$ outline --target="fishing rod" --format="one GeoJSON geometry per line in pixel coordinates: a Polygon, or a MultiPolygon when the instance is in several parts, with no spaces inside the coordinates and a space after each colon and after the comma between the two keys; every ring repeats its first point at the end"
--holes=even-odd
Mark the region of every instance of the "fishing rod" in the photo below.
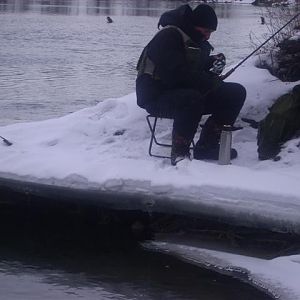
{"type": "Polygon", "coordinates": [[[0,137],[7,146],[11,146],[13,143],[1,136],[0,137]]]}
{"type": "Polygon", "coordinates": [[[298,17],[299,17],[300,13],[298,13],[283,26],[279,29],[271,36],[256,49],[253,51],[245,58],[240,62],[233,68],[230,70],[225,74],[220,76],[222,79],[226,79],[228,77],[240,66],[249,58],[260,49],[276,35],[289,24],[293,21],[298,17]]]}

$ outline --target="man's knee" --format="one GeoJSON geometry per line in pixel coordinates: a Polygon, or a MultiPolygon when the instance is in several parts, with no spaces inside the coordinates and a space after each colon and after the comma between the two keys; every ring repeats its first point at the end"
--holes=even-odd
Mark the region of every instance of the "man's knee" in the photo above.
{"type": "Polygon", "coordinates": [[[225,90],[223,95],[225,95],[227,96],[227,100],[230,104],[231,102],[231,106],[241,109],[245,101],[246,97],[246,90],[244,86],[238,83],[234,83],[228,82],[230,83],[226,83],[224,87],[225,90]]]}
{"type": "Polygon", "coordinates": [[[241,105],[241,107],[244,103],[246,98],[246,90],[244,86],[238,83],[232,83],[233,85],[232,90],[233,88],[233,95],[237,102],[238,101],[241,105]]]}

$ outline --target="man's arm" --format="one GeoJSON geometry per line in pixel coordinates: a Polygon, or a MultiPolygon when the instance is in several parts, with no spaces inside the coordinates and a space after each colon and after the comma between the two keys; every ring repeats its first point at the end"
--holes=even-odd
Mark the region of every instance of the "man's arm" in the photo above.
{"type": "Polygon", "coordinates": [[[215,83],[215,80],[212,75],[203,70],[196,71],[194,68],[192,71],[187,61],[185,47],[182,36],[176,28],[168,28],[162,30],[152,39],[148,46],[147,52],[150,58],[156,66],[156,71],[163,84],[164,84],[169,88],[193,88],[205,93],[208,90],[212,88],[215,83]]]}
{"type": "Polygon", "coordinates": [[[150,58],[156,66],[156,71],[162,82],[164,84],[169,87],[175,87],[184,85],[188,82],[190,75],[188,71],[188,67],[186,59],[185,48],[182,36],[176,28],[168,28],[160,31],[151,41],[148,46],[147,52],[150,58]]]}

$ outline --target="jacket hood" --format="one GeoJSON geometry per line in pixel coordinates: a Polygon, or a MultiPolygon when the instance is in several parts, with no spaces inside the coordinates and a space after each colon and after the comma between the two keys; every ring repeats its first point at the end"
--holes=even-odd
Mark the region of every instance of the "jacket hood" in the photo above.
{"type": "Polygon", "coordinates": [[[185,5],[179,6],[178,8],[168,11],[162,14],[159,20],[158,24],[158,28],[160,28],[160,26],[164,27],[170,25],[176,26],[186,33],[194,42],[199,43],[203,43],[203,36],[200,32],[195,30],[194,27],[195,26],[194,22],[193,11],[190,6],[187,4],[185,5]]]}
{"type": "Polygon", "coordinates": [[[160,28],[160,26],[164,27],[170,25],[176,26],[183,30],[186,34],[190,36],[193,30],[193,26],[192,19],[193,12],[190,6],[188,5],[183,5],[177,8],[166,12],[162,14],[159,20],[158,24],[158,28],[160,28]]]}

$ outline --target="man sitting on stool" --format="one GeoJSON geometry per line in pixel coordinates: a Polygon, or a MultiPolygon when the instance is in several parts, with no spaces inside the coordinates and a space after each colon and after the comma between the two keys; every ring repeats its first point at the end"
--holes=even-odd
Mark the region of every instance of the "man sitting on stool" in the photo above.
{"type": "MultiPolygon", "coordinates": [[[[160,18],[158,25],[163,27],[153,38],[144,49],[141,55],[137,67],[138,73],[136,84],[137,103],[149,113],[155,116],[168,116],[174,119],[172,135],[171,162],[173,166],[183,158],[190,157],[189,148],[203,114],[211,114],[203,127],[200,138],[194,149],[194,159],[218,159],[220,133],[223,125],[233,125],[244,103],[246,96],[246,89],[239,83],[223,82],[219,76],[225,67],[225,58],[224,54],[210,55],[213,48],[208,41],[212,32],[217,29],[217,17],[213,9],[205,4],[200,4],[193,11],[189,5],[183,5],[173,10],[164,13],[160,18]]],[[[231,159],[237,157],[236,149],[231,149],[231,159]]]]}

